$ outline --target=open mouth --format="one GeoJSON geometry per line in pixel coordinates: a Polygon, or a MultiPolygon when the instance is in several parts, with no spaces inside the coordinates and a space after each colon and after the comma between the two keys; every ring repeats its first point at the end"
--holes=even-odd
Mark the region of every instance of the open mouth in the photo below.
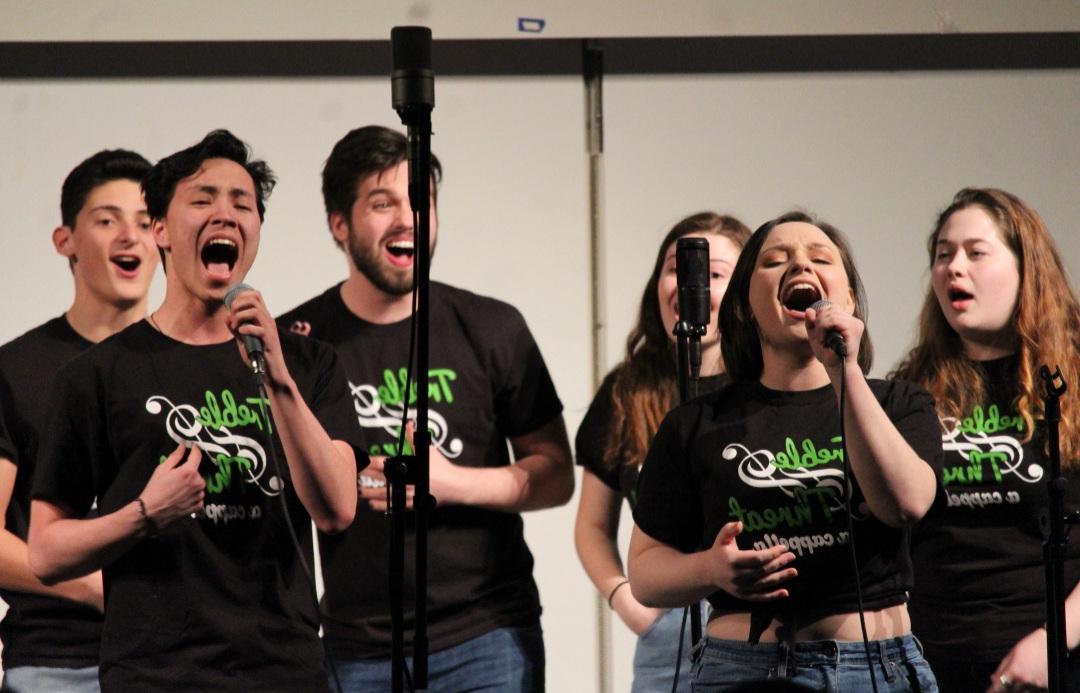
{"type": "Polygon", "coordinates": [[[234,241],[223,238],[217,238],[209,241],[202,249],[200,258],[212,277],[228,278],[238,258],[238,247],[234,241]]]}
{"type": "Polygon", "coordinates": [[[115,256],[109,259],[124,273],[127,274],[131,274],[135,273],[141,264],[141,259],[135,256],[125,256],[115,256]]]}
{"type": "Polygon", "coordinates": [[[950,289],[948,292],[949,301],[953,302],[970,300],[974,298],[973,294],[967,292],[959,289],[950,289]]]}
{"type": "Polygon", "coordinates": [[[403,265],[411,263],[415,252],[415,245],[412,239],[403,240],[390,241],[386,246],[387,251],[393,260],[398,261],[394,264],[403,265]]]}
{"type": "Polygon", "coordinates": [[[803,313],[814,303],[822,298],[820,291],[814,286],[808,283],[796,283],[789,286],[785,291],[782,297],[782,303],[784,307],[794,312],[803,313]]]}

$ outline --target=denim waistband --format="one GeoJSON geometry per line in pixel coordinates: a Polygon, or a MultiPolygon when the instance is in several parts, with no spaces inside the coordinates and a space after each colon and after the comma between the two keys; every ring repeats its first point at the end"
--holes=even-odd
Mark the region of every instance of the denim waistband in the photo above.
{"type": "MultiPolygon", "coordinates": [[[[836,641],[828,640],[791,643],[764,643],[752,644],[748,642],[707,637],[699,644],[701,651],[699,655],[706,660],[736,661],[751,664],[769,665],[783,660],[796,666],[833,665],[850,663],[866,663],[866,650],[862,641],[836,641]]],[[[873,662],[906,661],[923,657],[921,645],[913,634],[881,640],[869,641],[870,657],[873,662]]]]}

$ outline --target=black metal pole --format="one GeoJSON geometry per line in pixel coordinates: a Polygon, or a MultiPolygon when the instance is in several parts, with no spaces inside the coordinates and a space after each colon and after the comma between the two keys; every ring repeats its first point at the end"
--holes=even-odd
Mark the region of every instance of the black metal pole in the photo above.
{"type": "Polygon", "coordinates": [[[1067,678],[1065,670],[1067,655],[1064,602],[1065,597],[1064,576],[1064,561],[1068,543],[1065,527],[1067,521],[1064,503],[1066,480],[1062,477],[1059,445],[1060,397],[1066,390],[1067,386],[1058,368],[1053,375],[1047,366],[1043,365],[1038,372],[1045,384],[1044,408],[1049,452],[1048,508],[1044,516],[1044,560],[1046,567],[1046,611],[1048,686],[1049,693],[1060,693],[1066,690],[1067,678]]]}

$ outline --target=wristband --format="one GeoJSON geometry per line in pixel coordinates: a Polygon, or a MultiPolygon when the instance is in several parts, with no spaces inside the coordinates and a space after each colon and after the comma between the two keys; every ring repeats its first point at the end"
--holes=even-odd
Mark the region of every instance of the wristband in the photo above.
{"type": "Polygon", "coordinates": [[[629,579],[624,579],[616,585],[610,592],[607,601],[609,608],[613,608],[613,599],[616,593],[619,589],[625,585],[629,584],[629,579]]]}
{"type": "Polygon", "coordinates": [[[156,535],[158,531],[158,527],[149,516],[146,509],[145,504],[141,497],[137,497],[136,501],[138,505],[138,510],[144,521],[149,531],[150,536],[156,535]]]}

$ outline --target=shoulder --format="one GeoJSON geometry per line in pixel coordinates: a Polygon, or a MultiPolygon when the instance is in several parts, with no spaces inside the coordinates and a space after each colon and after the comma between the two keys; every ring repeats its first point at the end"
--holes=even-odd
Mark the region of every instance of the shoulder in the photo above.
{"type": "Polygon", "coordinates": [[[887,410],[890,406],[907,407],[914,405],[933,405],[933,399],[926,389],[916,383],[907,380],[897,379],[871,379],[867,381],[873,393],[887,410]]]}
{"type": "Polygon", "coordinates": [[[326,325],[333,322],[333,317],[338,311],[341,303],[339,282],[318,295],[293,308],[275,319],[281,331],[303,336],[318,336],[326,325]]]}
{"type": "Polygon", "coordinates": [[[455,314],[471,322],[503,322],[508,319],[516,321],[524,325],[524,319],[520,311],[511,304],[496,298],[475,293],[471,291],[439,282],[432,282],[432,293],[433,299],[443,303],[453,310],[455,314]]]}
{"type": "Polygon", "coordinates": [[[67,323],[65,317],[59,316],[30,329],[21,335],[0,346],[0,365],[21,361],[30,356],[39,355],[43,346],[64,341],[67,333],[75,337],[79,337],[67,323]]]}

